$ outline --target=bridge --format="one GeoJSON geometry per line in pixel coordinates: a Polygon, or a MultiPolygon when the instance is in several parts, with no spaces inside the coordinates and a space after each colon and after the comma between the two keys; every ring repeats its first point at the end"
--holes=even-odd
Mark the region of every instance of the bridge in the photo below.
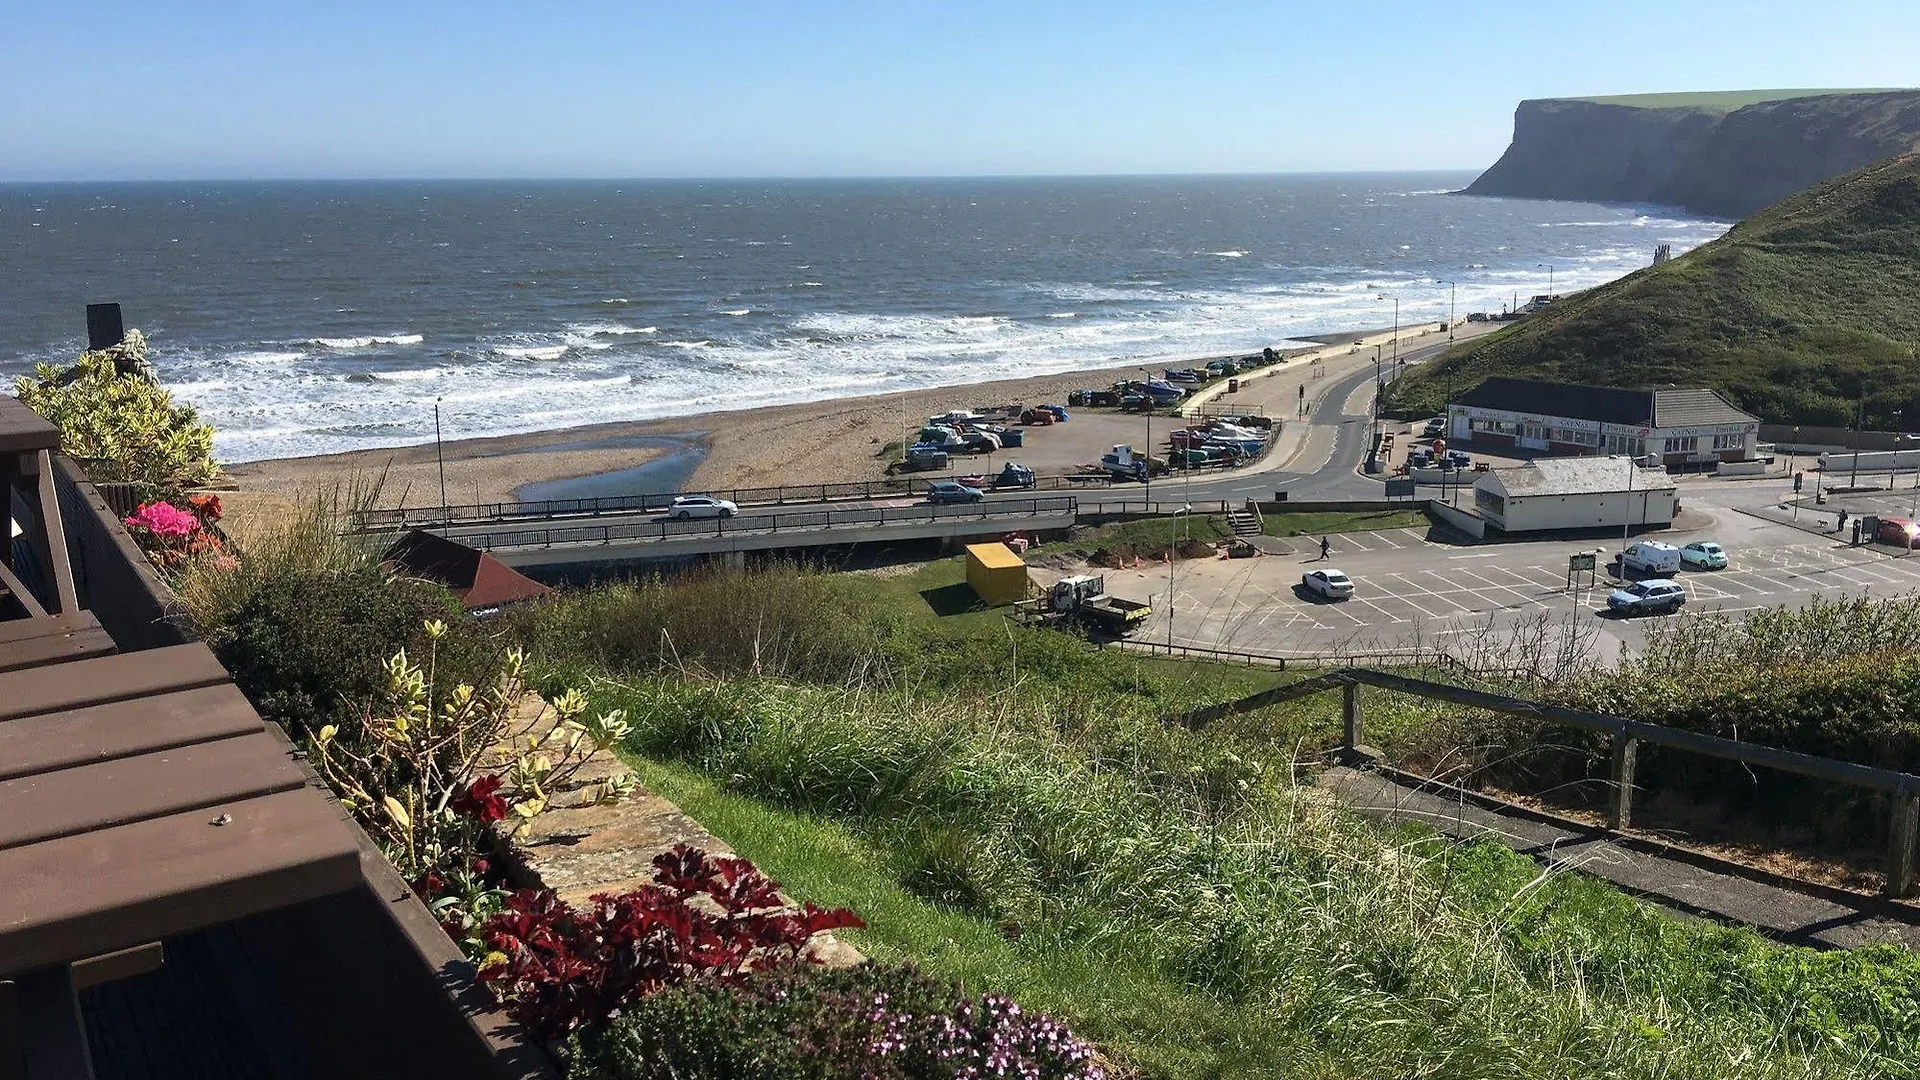
{"type": "Polygon", "coordinates": [[[594,517],[505,517],[487,521],[420,524],[440,534],[488,552],[511,567],[533,567],[634,559],[649,559],[863,543],[994,536],[1011,531],[1046,531],[1070,528],[1079,516],[1078,500],[1072,496],[1028,496],[954,505],[820,504],[747,508],[729,518],[675,520],[647,510],[607,510],[594,517]]]}

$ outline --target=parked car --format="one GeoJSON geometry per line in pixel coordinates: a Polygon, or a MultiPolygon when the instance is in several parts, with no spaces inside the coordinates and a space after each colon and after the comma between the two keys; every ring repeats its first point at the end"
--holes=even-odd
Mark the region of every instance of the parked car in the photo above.
{"type": "Polygon", "coordinates": [[[668,516],[677,520],[687,520],[695,518],[731,518],[737,511],[737,505],[733,502],[702,495],[689,495],[674,498],[667,511],[668,516]]]}
{"type": "Polygon", "coordinates": [[[1327,600],[1338,600],[1350,598],[1354,591],[1354,583],[1345,573],[1337,569],[1328,568],[1309,572],[1303,575],[1302,584],[1307,590],[1327,600]]]}
{"type": "Polygon", "coordinates": [[[1908,548],[1920,547],[1920,526],[1909,520],[1898,518],[1881,518],[1878,523],[1874,539],[1880,542],[1908,548]]]}
{"type": "Polygon", "coordinates": [[[1712,541],[1695,541],[1681,547],[1680,554],[1682,563],[1685,567],[1712,570],[1717,570],[1727,568],[1728,558],[1721,546],[1712,541]]]}
{"type": "Polygon", "coordinates": [[[1422,437],[1430,439],[1444,436],[1446,432],[1446,417],[1436,416],[1426,421],[1422,431],[1422,437]]]}
{"type": "Polygon", "coordinates": [[[935,505],[956,504],[980,502],[985,496],[980,489],[952,481],[936,481],[930,485],[928,492],[928,501],[935,505]]]}
{"type": "Polygon", "coordinates": [[[1665,579],[1648,579],[1613,591],[1608,598],[1608,609],[1622,614],[1633,615],[1677,612],[1686,602],[1685,589],[1676,582],[1665,579]]]}
{"type": "Polygon", "coordinates": [[[1680,569],[1682,562],[1679,549],[1672,545],[1657,541],[1636,541],[1627,547],[1622,554],[1620,560],[1623,572],[1630,571],[1651,575],[1662,576],[1676,572],[1680,569]]]}

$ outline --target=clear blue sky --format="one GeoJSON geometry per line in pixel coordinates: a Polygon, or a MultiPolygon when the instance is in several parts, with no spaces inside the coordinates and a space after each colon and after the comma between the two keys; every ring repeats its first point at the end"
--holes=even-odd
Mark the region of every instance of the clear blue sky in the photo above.
{"type": "Polygon", "coordinates": [[[1920,30],[1911,0],[1610,0],[1596,4],[1294,0],[1068,3],[1045,0],[843,0],[564,0],[558,3],[398,0],[101,0],[87,4],[16,0],[0,20],[0,180],[286,177],[554,177],[1048,174],[1480,168],[1500,154],[1520,98],[1701,89],[1914,85],[1920,30]]]}

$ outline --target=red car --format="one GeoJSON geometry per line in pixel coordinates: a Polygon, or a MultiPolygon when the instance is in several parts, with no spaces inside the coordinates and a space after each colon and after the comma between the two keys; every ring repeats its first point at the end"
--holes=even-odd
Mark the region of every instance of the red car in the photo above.
{"type": "Polygon", "coordinates": [[[1880,518],[1878,524],[1876,534],[1873,539],[1879,542],[1910,548],[1920,547],[1920,526],[1906,519],[1896,518],[1880,518]]]}

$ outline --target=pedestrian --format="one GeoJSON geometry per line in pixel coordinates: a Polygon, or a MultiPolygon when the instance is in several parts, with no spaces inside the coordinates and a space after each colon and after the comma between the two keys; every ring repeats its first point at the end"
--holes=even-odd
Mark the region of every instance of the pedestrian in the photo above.
{"type": "Polygon", "coordinates": [[[1837,513],[1835,532],[1839,532],[1844,531],[1847,525],[1848,517],[1848,513],[1843,509],[1837,513]]]}
{"type": "Polygon", "coordinates": [[[1852,546],[1859,546],[1861,539],[1861,522],[1857,519],[1852,522],[1852,546]]]}
{"type": "Polygon", "coordinates": [[[1320,543],[1320,557],[1322,561],[1330,559],[1330,538],[1323,537],[1320,543]]]}

